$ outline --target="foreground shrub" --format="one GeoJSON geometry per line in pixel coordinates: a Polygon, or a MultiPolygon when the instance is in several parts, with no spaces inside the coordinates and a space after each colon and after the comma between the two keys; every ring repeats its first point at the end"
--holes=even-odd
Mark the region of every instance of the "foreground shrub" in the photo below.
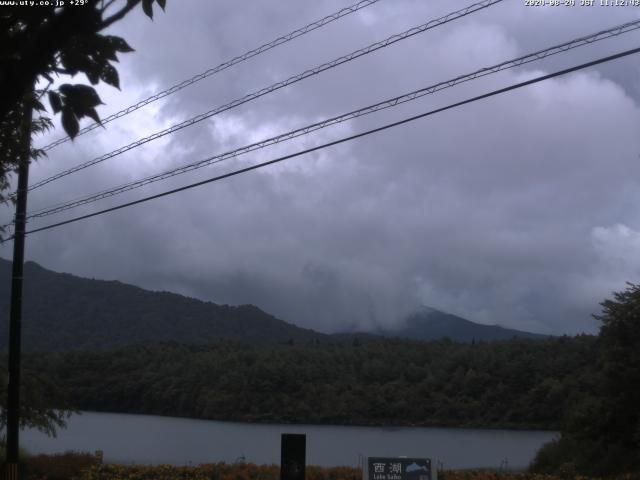
{"type": "Polygon", "coordinates": [[[631,452],[629,447],[618,444],[611,441],[595,441],[575,438],[564,434],[560,438],[546,444],[539,450],[530,467],[530,471],[534,473],[553,475],[565,479],[572,479],[577,475],[588,477],[613,478],[635,478],[640,477],[634,467],[635,462],[634,457],[635,452],[631,452]],[[613,474],[610,472],[630,472],[626,475],[622,474],[613,474]]]}
{"type": "MultiPolygon", "coordinates": [[[[167,465],[151,466],[134,466],[104,465],[94,466],[83,473],[79,478],[85,480],[182,480],[186,479],[193,480],[280,480],[280,470],[278,465],[233,464],[217,463],[200,465],[195,467],[171,466],[167,465]]],[[[359,469],[348,467],[325,468],[314,466],[308,466],[306,472],[306,480],[361,480],[362,475],[359,469]]]]}
{"type": "Polygon", "coordinates": [[[46,455],[37,455],[29,457],[26,461],[26,466],[28,477],[33,479],[44,480],[70,480],[73,478],[80,477],[84,471],[98,465],[98,459],[93,455],[86,453],[74,452],[70,451],[62,454],[46,455]]]}
{"type": "Polygon", "coordinates": [[[447,471],[438,473],[438,480],[605,480],[640,480],[640,474],[631,474],[607,477],[587,477],[578,475],[574,473],[570,474],[568,470],[562,475],[553,475],[534,473],[519,473],[492,471],[482,471],[467,470],[463,471],[447,471]]]}
{"type": "MultiPolygon", "coordinates": [[[[69,477],[75,480],[279,480],[279,465],[232,464],[217,463],[201,465],[193,467],[164,465],[150,466],[94,465],[77,477],[69,477]]],[[[569,477],[531,473],[518,473],[478,470],[466,470],[462,471],[446,471],[438,473],[438,480],[602,480],[602,478],[587,477],[576,475],[569,477]]],[[[308,466],[306,472],[306,480],[361,480],[362,474],[360,469],[349,467],[342,467],[326,468],[314,466],[308,466]]],[[[608,477],[607,480],[640,480],[640,474],[630,474],[614,477],[608,477]]]]}

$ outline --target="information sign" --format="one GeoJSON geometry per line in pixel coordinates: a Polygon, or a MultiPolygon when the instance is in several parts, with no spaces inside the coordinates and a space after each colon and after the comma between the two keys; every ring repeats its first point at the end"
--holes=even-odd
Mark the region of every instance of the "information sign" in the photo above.
{"type": "Polygon", "coordinates": [[[368,480],[432,480],[432,473],[431,460],[422,458],[390,457],[369,457],[367,466],[368,468],[368,480]]]}

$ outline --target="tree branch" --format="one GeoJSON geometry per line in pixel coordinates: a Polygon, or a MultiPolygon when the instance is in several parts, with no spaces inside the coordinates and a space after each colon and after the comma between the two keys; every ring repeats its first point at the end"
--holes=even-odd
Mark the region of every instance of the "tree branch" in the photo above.
{"type": "Polygon", "coordinates": [[[104,0],[101,9],[102,14],[104,14],[109,7],[114,3],[115,3],[116,0],[109,0],[105,6],[104,4],[104,0]]]}
{"type": "Polygon", "coordinates": [[[119,11],[115,13],[110,17],[102,21],[98,30],[96,31],[101,31],[109,26],[113,23],[121,19],[134,8],[139,4],[141,0],[127,0],[127,5],[119,10],[119,11]]]}
{"type": "Polygon", "coordinates": [[[38,98],[38,100],[44,96],[47,93],[53,82],[50,80],[46,86],[40,93],[37,98],[38,98]]]}

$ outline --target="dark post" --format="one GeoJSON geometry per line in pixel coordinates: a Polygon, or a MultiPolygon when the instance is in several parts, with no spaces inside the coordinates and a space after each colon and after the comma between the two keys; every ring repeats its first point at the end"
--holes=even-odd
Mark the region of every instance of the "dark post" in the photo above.
{"type": "Polygon", "coordinates": [[[305,480],[306,460],[306,434],[282,434],[281,441],[281,465],[280,480],[305,480]]]}
{"type": "Polygon", "coordinates": [[[21,477],[19,463],[19,430],[20,386],[21,330],[23,270],[25,235],[30,143],[31,133],[32,111],[30,99],[25,97],[22,127],[22,138],[18,172],[18,180],[16,204],[11,293],[9,333],[9,347],[7,417],[6,469],[5,476],[7,480],[17,480],[21,477]]]}

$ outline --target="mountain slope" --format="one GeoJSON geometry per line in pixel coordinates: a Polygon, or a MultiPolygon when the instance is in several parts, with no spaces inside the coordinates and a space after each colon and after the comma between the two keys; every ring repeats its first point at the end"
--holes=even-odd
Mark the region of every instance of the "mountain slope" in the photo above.
{"type": "MultiPolygon", "coordinates": [[[[220,305],[166,292],[155,292],[119,282],[87,279],[68,274],[52,272],[33,262],[26,262],[23,313],[23,345],[26,350],[52,350],[109,348],[140,344],[153,344],[161,342],[174,342],[186,344],[206,343],[218,339],[228,339],[250,343],[270,344],[293,341],[297,343],[360,343],[378,340],[380,336],[408,338],[415,340],[437,340],[447,337],[454,341],[465,342],[475,340],[502,340],[514,338],[542,338],[543,336],[496,326],[482,325],[426,307],[408,318],[403,326],[394,330],[380,330],[370,333],[355,332],[329,335],[302,328],[278,319],[252,305],[232,306],[220,305]]],[[[11,262],[0,259],[0,350],[4,350],[7,344],[11,262]]]]}
{"type": "MultiPolygon", "coordinates": [[[[166,292],[153,292],[119,282],[87,279],[50,271],[33,262],[26,262],[24,271],[23,344],[26,350],[52,350],[106,348],[126,345],[174,341],[180,343],[202,343],[221,338],[253,343],[304,342],[325,339],[327,335],[301,328],[278,319],[251,305],[236,306],[220,305],[166,292]]],[[[0,259],[0,318],[8,319],[11,262],[0,259]]],[[[0,332],[0,349],[7,345],[8,321],[2,321],[0,332]]]]}
{"type": "Polygon", "coordinates": [[[438,340],[446,337],[459,342],[502,340],[510,339],[514,337],[535,339],[544,338],[543,335],[506,328],[496,325],[482,325],[451,314],[446,313],[430,308],[425,308],[421,311],[415,313],[407,318],[405,325],[398,329],[380,330],[374,332],[381,336],[407,338],[415,340],[438,340]]]}

